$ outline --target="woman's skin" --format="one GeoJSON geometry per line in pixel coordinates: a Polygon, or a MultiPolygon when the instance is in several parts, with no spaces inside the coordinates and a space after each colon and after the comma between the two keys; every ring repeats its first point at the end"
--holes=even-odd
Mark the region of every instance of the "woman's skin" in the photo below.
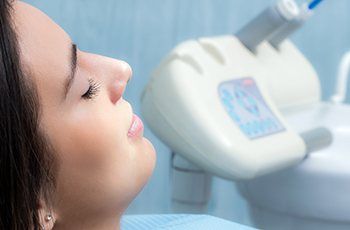
{"type": "Polygon", "coordinates": [[[53,222],[44,220],[45,215],[52,213],[55,223],[53,229],[83,229],[87,230],[120,229],[119,225],[121,216],[134,197],[138,194],[149,178],[153,170],[155,162],[155,151],[151,143],[143,137],[143,130],[130,134],[129,130],[133,120],[133,113],[131,105],[121,97],[132,74],[130,66],[125,62],[84,52],[77,50],[77,57],[75,77],[65,97],[65,89],[66,83],[72,71],[72,60],[74,51],[71,39],[64,31],[47,16],[37,9],[25,3],[16,1],[14,5],[13,19],[18,36],[23,67],[28,74],[28,79],[34,82],[37,87],[42,111],[40,120],[41,124],[40,128],[47,135],[55,150],[58,159],[57,186],[52,198],[53,207],[51,212],[44,201],[39,206],[40,214],[47,229],[52,229],[53,222]],[[97,91],[95,96],[87,96],[90,85],[99,89],[90,89],[90,92],[97,91]]]}

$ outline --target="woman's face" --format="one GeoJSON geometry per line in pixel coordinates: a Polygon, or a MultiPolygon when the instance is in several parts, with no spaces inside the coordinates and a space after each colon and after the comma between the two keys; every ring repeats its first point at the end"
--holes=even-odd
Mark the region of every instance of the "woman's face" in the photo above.
{"type": "Polygon", "coordinates": [[[75,48],[69,36],[43,13],[25,3],[17,2],[14,6],[15,11],[14,19],[19,39],[22,60],[38,90],[42,112],[41,121],[41,128],[48,137],[57,152],[58,161],[57,184],[54,200],[54,208],[59,218],[78,221],[82,218],[101,216],[121,214],[131,201],[139,192],[150,176],[155,164],[155,152],[150,142],[143,137],[143,127],[133,115],[132,106],[122,98],[123,93],[132,73],[129,65],[122,61],[87,53],[75,48]]]}

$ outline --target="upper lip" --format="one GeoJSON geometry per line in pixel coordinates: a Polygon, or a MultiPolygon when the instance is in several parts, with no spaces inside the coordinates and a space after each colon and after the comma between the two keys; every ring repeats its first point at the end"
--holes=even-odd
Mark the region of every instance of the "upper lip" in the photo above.
{"type": "Polygon", "coordinates": [[[134,114],[133,109],[130,103],[128,103],[128,104],[130,108],[130,114],[131,112],[130,120],[128,128],[128,131],[126,132],[128,132],[133,123],[134,119],[134,114]]]}

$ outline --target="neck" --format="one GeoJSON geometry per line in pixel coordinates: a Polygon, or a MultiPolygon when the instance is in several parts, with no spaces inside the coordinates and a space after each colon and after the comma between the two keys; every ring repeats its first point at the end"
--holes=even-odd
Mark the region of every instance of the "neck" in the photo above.
{"type": "Polygon", "coordinates": [[[95,230],[120,230],[120,224],[121,216],[115,216],[117,217],[109,218],[89,218],[79,219],[67,221],[62,221],[58,220],[55,224],[53,230],[69,230],[74,229],[95,230]]]}

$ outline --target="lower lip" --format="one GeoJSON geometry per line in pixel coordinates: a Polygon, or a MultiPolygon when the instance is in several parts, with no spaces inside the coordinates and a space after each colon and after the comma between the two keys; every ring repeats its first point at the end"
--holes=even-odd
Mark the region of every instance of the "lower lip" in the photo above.
{"type": "Polygon", "coordinates": [[[138,116],[134,114],[133,116],[132,123],[128,131],[128,137],[132,138],[137,137],[138,137],[142,136],[144,128],[144,126],[142,121],[138,116]]]}

